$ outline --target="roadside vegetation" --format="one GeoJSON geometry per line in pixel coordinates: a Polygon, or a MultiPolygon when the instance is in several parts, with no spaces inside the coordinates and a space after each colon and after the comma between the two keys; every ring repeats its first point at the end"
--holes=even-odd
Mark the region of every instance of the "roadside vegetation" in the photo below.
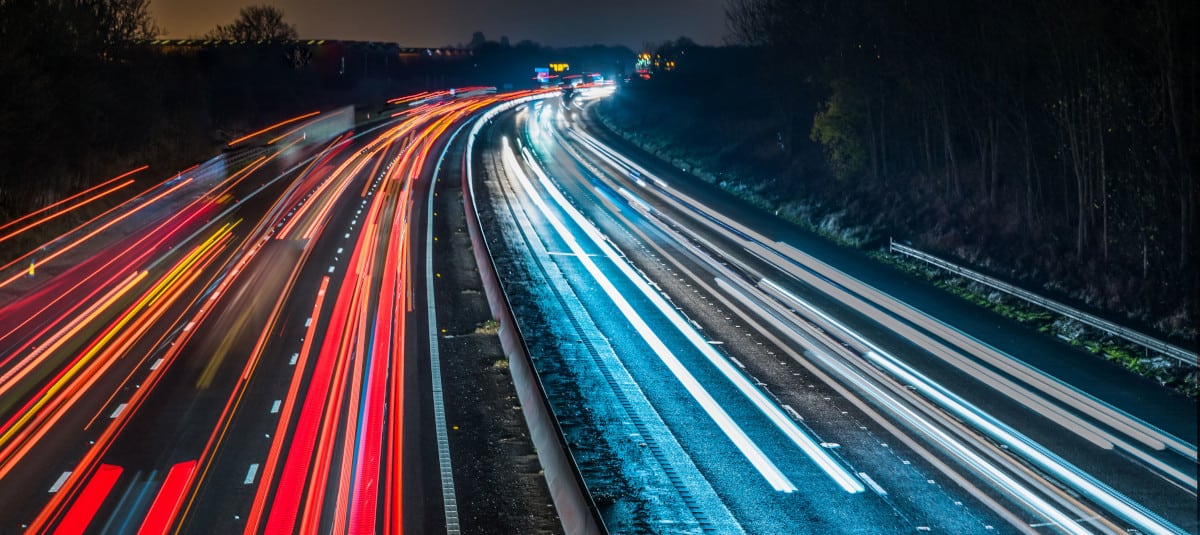
{"type": "MultiPolygon", "coordinates": [[[[1200,102],[1170,96],[1197,95],[1198,47],[1182,35],[1199,21],[1200,9],[1186,2],[1096,4],[1068,1],[1001,7],[931,0],[906,4],[843,3],[821,12],[805,2],[746,0],[730,4],[730,21],[740,46],[703,48],[683,38],[654,47],[648,81],[636,77],[597,109],[604,125],[665,160],[760,207],[848,246],[880,251],[892,237],[1059,300],[1081,306],[1186,347],[1196,347],[1199,278],[1196,274],[1198,129],[1200,102]]],[[[887,258],[966,298],[1020,320],[1195,397],[1196,372],[1024,306],[895,258],[887,258]]]]}

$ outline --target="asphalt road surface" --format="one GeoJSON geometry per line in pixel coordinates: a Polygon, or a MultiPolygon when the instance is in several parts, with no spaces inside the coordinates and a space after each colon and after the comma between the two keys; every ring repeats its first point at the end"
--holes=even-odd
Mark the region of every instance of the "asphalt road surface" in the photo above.
{"type": "Polygon", "coordinates": [[[613,531],[671,530],[663,526],[764,533],[789,532],[1015,531],[1034,532],[1193,532],[1197,529],[1195,405],[1041,335],[962,303],[776,220],[648,157],[597,127],[584,104],[544,102],[511,113],[485,136],[477,181],[486,187],[498,261],[509,273],[508,290],[549,390],[559,392],[557,406],[592,492],[604,495],[605,521],[613,531]]]}

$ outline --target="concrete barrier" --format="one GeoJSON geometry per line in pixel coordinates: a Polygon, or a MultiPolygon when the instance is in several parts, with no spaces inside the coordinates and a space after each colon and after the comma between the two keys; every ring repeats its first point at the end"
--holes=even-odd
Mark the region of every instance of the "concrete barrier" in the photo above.
{"type": "Polygon", "coordinates": [[[509,368],[540,463],[564,531],[569,534],[601,534],[607,531],[569,449],[538,374],[532,363],[528,350],[499,277],[476,212],[471,156],[477,135],[488,122],[503,112],[530,101],[548,97],[539,95],[510,101],[494,107],[477,119],[469,134],[464,158],[463,189],[464,207],[472,246],[492,315],[499,323],[499,337],[505,354],[509,361],[509,368]]]}

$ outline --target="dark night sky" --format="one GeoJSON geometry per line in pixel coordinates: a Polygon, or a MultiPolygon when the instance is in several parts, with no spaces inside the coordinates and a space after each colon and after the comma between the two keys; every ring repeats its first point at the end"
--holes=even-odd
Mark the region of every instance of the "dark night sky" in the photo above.
{"type": "Polygon", "coordinates": [[[719,45],[727,33],[723,13],[724,0],[526,0],[510,2],[482,0],[341,0],[151,0],[151,13],[170,38],[197,37],[219,24],[232,22],[241,6],[253,3],[268,3],[283,8],[287,20],[296,25],[301,38],[364,40],[397,42],[405,46],[433,47],[469,42],[473,31],[483,31],[488,40],[498,40],[507,35],[513,44],[523,39],[530,39],[550,46],[566,46],[592,44],[622,44],[638,50],[645,41],[657,42],[685,35],[702,44],[719,45]]]}

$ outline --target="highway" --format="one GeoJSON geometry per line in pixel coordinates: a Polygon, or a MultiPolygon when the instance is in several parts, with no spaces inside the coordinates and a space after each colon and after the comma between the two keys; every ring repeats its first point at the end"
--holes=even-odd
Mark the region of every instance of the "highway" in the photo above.
{"type": "Polygon", "coordinates": [[[1001,319],[936,295],[938,290],[880,272],[863,258],[838,251],[638,152],[598,127],[586,104],[545,101],[510,113],[482,135],[474,180],[492,248],[527,341],[589,486],[602,494],[605,522],[613,532],[674,530],[670,526],[717,532],[951,532],[1185,533],[1197,531],[1195,405],[1001,319]]]}
{"type": "MultiPolygon", "coordinates": [[[[355,125],[352,109],[301,115],[233,141],[224,155],[171,177],[3,268],[0,305],[0,526],[30,533],[244,533],[445,531],[457,524],[448,450],[438,444],[447,424],[429,368],[436,318],[428,314],[426,283],[430,184],[457,130],[488,105],[516,96],[469,88],[448,99],[448,92],[416,95],[393,103],[392,115],[355,125]]],[[[88,196],[133,186],[118,176],[88,196]]]]}
{"type": "Polygon", "coordinates": [[[456,186],[470,183],[494,263],[568,448],[610,532],[814,533],[861,532],[1196,533],[1196,407],[1082,355],[813,238],[635,150],[597,125],[588,103],[610,88],[587,89],[566,107],[556,93],[469,88],[416,94],[389,100],[389,114],[357,122],[353,109],[312,111],[233,139],[219,157],[167,176],[141,166],[0,227],[0,243],[90,204],[113,206],[0,267],[0,533],[457,533],[463,526],[457,485],[474,499],[498,501],[509,489],[479,487],[472,459],[452,459],[460,423],[484,421],[462,384],[442,386],[445,369],[508,368],[501,352],[477,352],[483,325],[446,332],[466,294],[442,285],[449,278],[479,277],[466,251],[456,186]],[[486,123],[474,121],[496,103],[537,96],[486,123]]]}

